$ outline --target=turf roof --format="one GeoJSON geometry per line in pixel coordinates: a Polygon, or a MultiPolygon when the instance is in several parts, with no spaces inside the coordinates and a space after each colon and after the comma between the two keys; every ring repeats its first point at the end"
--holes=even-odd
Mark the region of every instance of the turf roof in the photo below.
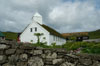
{"type": "Polygon", "coordinates": [[[49,26],[42,24],[44,25],[40,25],[49,32],[50,32],[50,34],[63,38],[64,38],[61,34],[52,28],[48,27],[49,26]]]}

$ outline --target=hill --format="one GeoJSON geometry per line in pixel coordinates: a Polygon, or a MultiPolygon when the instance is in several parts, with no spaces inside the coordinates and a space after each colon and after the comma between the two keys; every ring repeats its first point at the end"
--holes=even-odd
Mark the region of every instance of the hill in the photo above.
{"type": "Polygon", "coordinates": [[[18,34],[19,33],[11,32],[1,32],[6,36],[4,37],[8,40],[17,40],[18,34]]]}
{"type": "Polygon", "coordinates": [[[100,29],[98,30],[89,32],[88,34],[89,34],[90,39],[96,39],[100,38],[100,29]]]}

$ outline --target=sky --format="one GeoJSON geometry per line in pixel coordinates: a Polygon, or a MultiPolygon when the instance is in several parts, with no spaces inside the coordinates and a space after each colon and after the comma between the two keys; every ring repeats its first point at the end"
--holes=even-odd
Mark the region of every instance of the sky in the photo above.
{"type": "Polygon", "coordinates": [[[39,12],[43,17],[43,24],[45,24],[53,28],[59,32],[62,33],[79,32],[84,32],[91,31],[95,30],[100,29],[100,0],[0,0],[0,31],[6,31],[19,32],[23,31],[26,26],[32,22],[32,15],[33,17],[34,13],[39,12]]]}

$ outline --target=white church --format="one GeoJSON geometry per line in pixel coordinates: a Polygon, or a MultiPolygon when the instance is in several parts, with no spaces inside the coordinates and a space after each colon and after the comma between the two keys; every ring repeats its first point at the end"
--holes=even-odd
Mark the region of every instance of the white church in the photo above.
{"type": "Polygon", "coordinates": [[[19,38],[20,39],[20,43],[21,42],[27,43],[25,42],[32,43],[37,43],[38,38],[37,37],[35,34],[37,33],[44,34],[40,36],[40,42],[45,43],[47,43],[47,45],[51,45],[52,43],[56,43],[58,45],[64,44],[66,41],[66,39],[58,32],[50,27],[48,27],[48,26],[43,24],[42,21],[42,17],[39,13],[35,13],[32,19],[32,23],[27,26],[21,34],[19,38]]]}

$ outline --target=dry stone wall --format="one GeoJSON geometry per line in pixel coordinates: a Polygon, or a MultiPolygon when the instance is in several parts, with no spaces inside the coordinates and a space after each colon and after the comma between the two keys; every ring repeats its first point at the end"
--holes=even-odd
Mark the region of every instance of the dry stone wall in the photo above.
{"type": "Polygon", "coordinates": [[[68,54],[66,50],[62,49],[46,49],[39,47],[28,46],[28,44],[24,44],[13,42],[0,42],[0,66],[100,66],[100,57],[99,55],[95,55],[81,54],[71,55],[73,54],[68,54]]]}

